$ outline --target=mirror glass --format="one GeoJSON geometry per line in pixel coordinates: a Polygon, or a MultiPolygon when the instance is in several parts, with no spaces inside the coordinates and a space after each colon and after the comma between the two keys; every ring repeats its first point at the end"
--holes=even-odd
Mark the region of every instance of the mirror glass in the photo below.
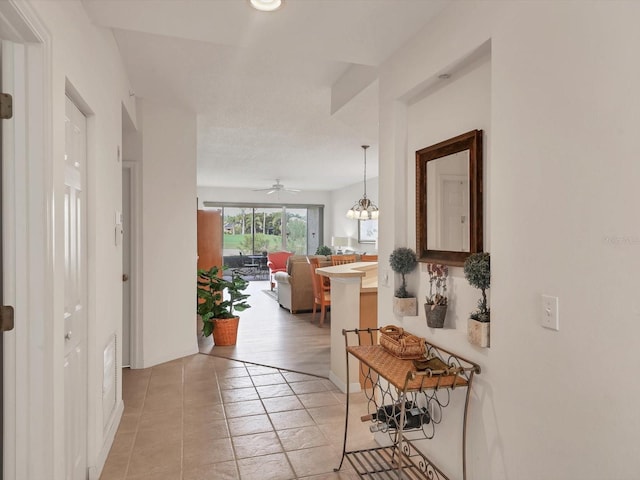
{"type": "Polygon", "coordinates": [[[469,230],[468,226],[469,212],[469,149],[439,158],[427,163],[427,244],[429,250],[441,250],[461,252],[469,252],[469,230]]]}
{"type": "Polygon", "coordinates": [[[483,245],[482,168],[482,130],[474,130],[417,151],[416,156],[416,242],[418,257],[421,262],[463,265],[464,261],[471,253],[482,252],[483,245]]]}

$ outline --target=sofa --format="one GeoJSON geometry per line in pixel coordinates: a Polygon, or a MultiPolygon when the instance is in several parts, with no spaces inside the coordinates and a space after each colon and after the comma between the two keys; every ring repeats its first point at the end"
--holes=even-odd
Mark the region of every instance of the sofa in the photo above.
{"type": "MultiPolygon", "coordinates": [[[[274,278],[277,284],[277,290],[278,302],[282,307],[287,309],[292,313],[297,313],[303,311],[311,311],[313,308],[314,299],[311,272],[306,255],[293,255],[287,259],[287,268],[285,272],[279,272],[275,273],[274,278]]],[[[320,267],[331,266],[330,258],[323,255],[308,256],[319,258],[320,267]]]]}
{"type": "MultiPolygon", "coordinates": [[[[287,309],[292,313],[296,313],[304,311],[312,311],[314,302],[313,288],[310,267],[307,261],[307,255],[293,255],[288,258],[286,272],[279,272],[275,273],[274,278],[277,284],[277,290],[278,302],[282,307],[287,309]]],[[[332,266],[331,256],[317,255],[309,255],[310,258],[318,257],[320,267],[332,266]]],[[[356,254],[356,261],[360,261],[360,255],[356,254]]]]}

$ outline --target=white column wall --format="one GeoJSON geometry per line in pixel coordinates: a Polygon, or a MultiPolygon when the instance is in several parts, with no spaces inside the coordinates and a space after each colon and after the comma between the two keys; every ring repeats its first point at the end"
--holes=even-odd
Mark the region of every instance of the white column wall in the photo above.
{"type": "MultiPolygon", "coordinates": [[[[490,122],[472,128],[490,128],[486,146],[488,154],[486,228],[492,258],[491,349],[478,349],[463,342],[465,323],[460,320],[451,331],[423,331],[430,339],[477,361],[483,367],[471,399],[468,479],[634,479],[640,469],[640,460],[637,456],[640,388],[634,380],[640,361],[635,353],[640,332],[637,272],[640,268],[640,224],[635,220],[640,194],[636,184],[640,174],[634,130],[640,105],[640,67],[632,46],[640,44],[640,4],[629,2],[455,2],[380,69],[380,186],[382,211],[395,211],[396,216],[381,216],[380,250],[383,257],[398,245],[414,246],[413,192],[402,189],[412,183],[413,150],[408,138],[413,126],[426,120],[411,117],[405,100],[487,41],[491,41],[490,78],[490,122]],[[560,297],[560,332],[545,330],[539,324],[542,293],[560,297]]],[[[427,449],[455,478],[459,471],[451,451],[459,452],[459,437],[454,430],[461,412],[461,403],[455,398],[427,449]]],[[[442,107],[440,123],[431,122],[434,129],[455,119],[460,134],[471,129],[456,109],[442,107]]],[[[391,317],[391,290],[379,288],[380,323],[391,317]]],[[[426,274],[414,275],[413,285],[426,292],[426,274]]]]}
{"type": "Polygon", "coordinates": [[[196,183],[196,117],[194,113],[163,106],[142,100],[142,243],[143,266],[142,271],[142,300],[143,368],[197,352],[196,319],[196,275],[197,267],[196,248],[197,240],[196,217],[197,204],[196,183]]]}

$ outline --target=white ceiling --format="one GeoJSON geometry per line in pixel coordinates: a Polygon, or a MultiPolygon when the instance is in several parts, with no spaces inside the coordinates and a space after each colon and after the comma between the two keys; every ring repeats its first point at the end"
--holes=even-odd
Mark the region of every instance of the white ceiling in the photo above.
{"type": "Polygon", "coordinates": [[[377,83],[364,66],[376,67],[424,26],[450,0],[284,0],[284,7],[276,12],[260,12],[251,8],[247,0],[82,0],[93,23],[113,30],[137,97],[190,110],[198,114],[198,185],[249,188],[269,187],[278,178],[288,187],[309,190],[333,190],[362,180],[362,144],[372,145],[367,154],[368,176],[376,176],[378,123],[377,83]],[[370,80],[360,82],[352,99],[332,114],[332,87],[349,85],[348,78],[361,68],[370,80]]]}

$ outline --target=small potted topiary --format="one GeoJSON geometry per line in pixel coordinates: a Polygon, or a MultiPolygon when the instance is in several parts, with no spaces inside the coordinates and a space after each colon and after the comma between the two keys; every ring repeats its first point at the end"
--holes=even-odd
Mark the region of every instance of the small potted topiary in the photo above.
{"type": "Polygon", "coordinates": [[[448,266],[439,264],[428,264],[427,269],[429,277],[429,294],[426,298],[425,311],[428,326],[432,328],[443,328],[447,310],[448,300],[446,294],[447,288],[448,266]]]}
{"type": "Polygon", "coordinates": [[[400,274],[402,279],[401,285],[395,292],[393,310],[395,314],[402,316],[417,316],[417,299],[408,292],[406,288],[406,280],[405,275],[412,272],[417,266],[418,261],[416,253],[412,249],[404,247],[397,247],[391,254],[389,259],[390,265],[393,271],[400,274]]]}
{"type": "Polygon", "coordinates": [[[485,252],[472,254],[465,260],[464,267],[464,275],[470,285],[481,290],[482,297],[478,302],[478,309],[470,315],[468,322],[468,339],[470,343],[482,347],[489,347],[490,343],[490,310],[488,306],[486,291],[490,288],[490,254],[485,252]]]}
{"type": "Polygon", "coordinates": [[[250,296],[242,292],[248,287],[248,282],[232,270],[231,280],[224,279],[221,274],[225,267],[213,266],[210,270],[198,269],[197,294],[197,312],[201,317],[203,323],[202,332],[203,336],[213,335],[215,345],[221,346],[236,345],[238,324],[240,318],[234,313],[243,311],[251,307],[245,300],[250,296]]]}

